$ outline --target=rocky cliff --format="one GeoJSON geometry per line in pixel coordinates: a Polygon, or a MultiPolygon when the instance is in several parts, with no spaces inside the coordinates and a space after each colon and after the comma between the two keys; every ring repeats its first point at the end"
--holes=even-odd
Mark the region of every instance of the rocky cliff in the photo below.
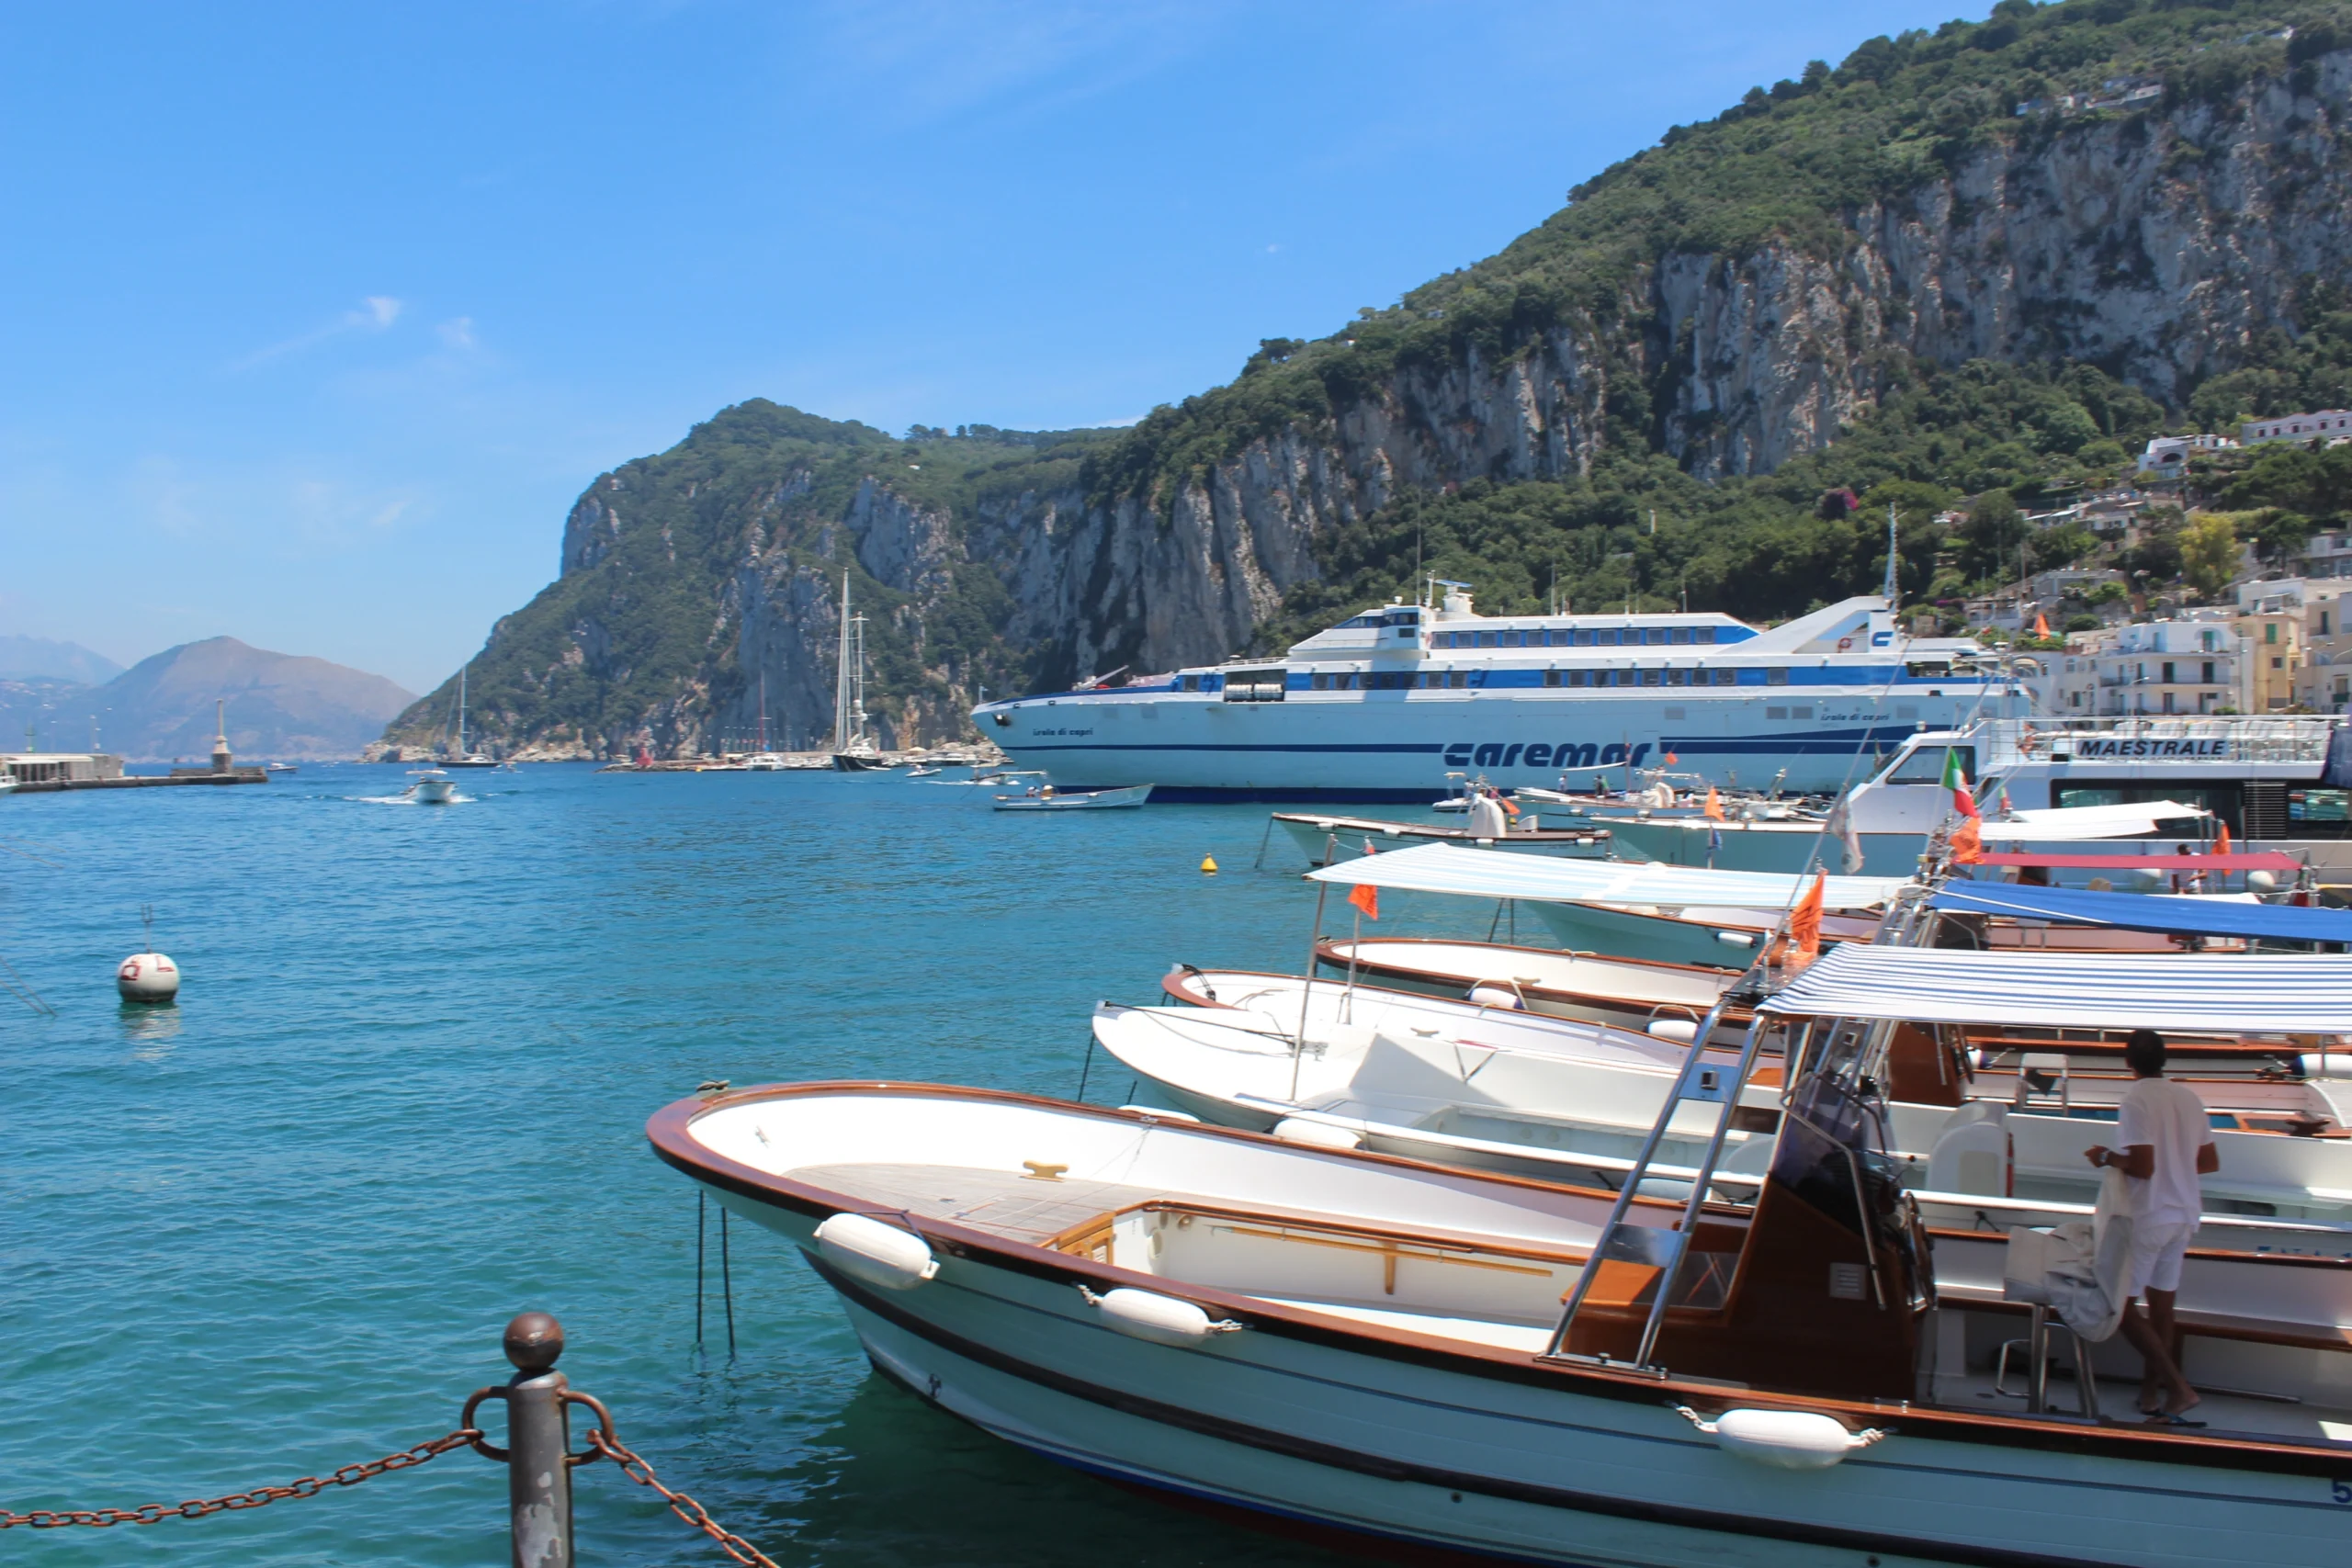
{"type": "Polygon", "coordinates": [[[1342,538],[1407,492],[1442,492],[1475,480],[1583,485],[1616,453],[1659,455],[1709,481],[1764,473],[1835,443],[1923,367],[1982,360],[2088,363],[2177,409],[2205,378],[2240,365],[2263,334],[2292,333],[2310,288],[2352,276],[2352,59],[2321,21],[2251,33],[2227,6],[2191,23],[2115,0],[2041,8],[2006,0],[1989,23],[1870,43],[1835,73],[1822,65],[1580,186],[1570,206],[1493,259],[1429,285],[1318,343],[1270,342],[1235,381],[1118,433],[919,432],[905,442],[758,402],[726,412],[673,450],[598,479],[566,524],[560,581],[500,627],[475,670],[482,725],[513,745],[600,754],[640,743],[673,753],[738,744],[765,709],[786,744],[814,742],[830,723],[841,572],[868,615],[887,735],[903,743],[956,735],[980,686],[1051,686],[1122,665],[1159,670],[1241,649],[1342,538]]]}

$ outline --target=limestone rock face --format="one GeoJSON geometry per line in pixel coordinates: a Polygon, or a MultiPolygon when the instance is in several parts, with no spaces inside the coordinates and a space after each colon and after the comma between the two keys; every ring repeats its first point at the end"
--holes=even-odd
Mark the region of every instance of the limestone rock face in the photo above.
{"type": "Polygon", "coordinates": [[[799,456],[746,475],[664,478],[647,461],[597,479],[566,520],[560,580],[528,638],[517,615],[496,635],[527,645],[507,743],[688,752],[755,731],[763,683],[773,744],[819,744],[831,731],[841,565],[851,559],[889,595],[868,632],[898,672],[873,701],[890,742],[921,745],[970,735],[965,711],[983,682],[1046,690],[1124,665],[1146,671],[1215,660],[1244,649],[1289,589],[1317,575],[1317,547],[1400,494],[1473,480],[1570,479],[1588,472],[1611,429],[1612,393],[1649,411],[1641,434],[1702,477],[1756,474],[1827,445],[1873,408],[1903,360],[2089,359],[2176,404],[2200,378],[2239,363],[2256,333],[2292,323],[2295,293],[2307,278],[2352,275],[2352,51],[2314,61],[2296,80],[2256,81],[2230,100],[2031,124],[1949,172],[1928,160],[1905,197],[1845,210],[1824,232],[1738,254],[1660,253],[1631,271],[1617,298],[1489,350],[1472,347],[1364,380],[1322,412],[1246,440],[1148,489],[1091,491],[1080,477],[989,491],[954,505],[915,499],[918,452],[888,453],[888,437],[852,426],[853,468],[799,456]],[[643,624],[655,577],[694,565],[681,519],[692,519],[718,561],[690,592],[700,624],[668,626],[670,673],[588,727],[557,721],[570,691],[619,691],[656,651],[643,624]],[[983,617],[989,649],[974,654],[967,626],[983,617]]]}

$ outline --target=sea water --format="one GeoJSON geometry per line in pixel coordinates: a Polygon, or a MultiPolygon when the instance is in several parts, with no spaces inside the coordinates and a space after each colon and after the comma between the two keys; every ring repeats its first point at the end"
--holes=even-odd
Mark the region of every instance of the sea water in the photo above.
{"type": "MultiPolygon", "coordinates": [[[[702,1085],[852,1077],[945,1081],[1069,1097],[1078,1089],[1096,999],[1152,1002],[1171,963],[1297,970],[1315,908],[1295,849],[1277,829],[1256,873],[1267,807],[1186,807],[1052,815],[990,812],[984,790],[883,774],[598,774],[582,765],[462,773],[456,805],[411,804],[399,768],[312,765],[263,785],[0,797],[0,955],[54,1017],[0,994],[6,1224],[0,1226],[0,1506],[16,1510],[172,1504],[330,1471],[449,1432],[469,1391],[505,1380],[499,1332],[519,1310],[553,1311],[569,1337],[560,1370],[613,1410],[621,1439],[781,1562],[845,1564],[1311,1562],[1324,1554],[1136,1497],[980,1435],[871,1372],[830,1292],[778,1237],[739,1222],[729,1226],[735,1354],[729,1359],[711,1208],[701,1348],[695,1348],[696,1190],[645,1145],[646,1116],[702,1085]],[[143,944],[141,907],[186,978],[176,1007],[119,1005],[111,971],[143,944]]],[[[503,1469],[462,1450],[418,1469],[255,1510],[141,1527],[6,1531],[0,1557],[25,1564],[488,1563],[505,1561],[503,1469]]],[[[574,1474],[582,1563],[711,1563],[718,1552],[604,1462],[574,1474]]],[[[1487,912],[1437,910],[1404,928],[1485,934],[1487,912]]],[[[1087,1098],[1119,1104],[1131,1084],[1098,1053],[1087,1098]]]]}

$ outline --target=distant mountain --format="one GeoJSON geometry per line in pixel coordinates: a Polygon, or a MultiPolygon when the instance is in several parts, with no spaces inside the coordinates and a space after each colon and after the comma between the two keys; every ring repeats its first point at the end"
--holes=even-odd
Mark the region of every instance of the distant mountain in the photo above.
{"type": "Polygon", "coordinates": [[[62,681],[87,685],[101,684],[122,673],[122,667],[100,654],[73,643],[24,636],[0,635],[0,682],[62,681]]]}
{"type": "Polygon", "coordinates": [[[138,762],[207,758],[215,735],[215,701],[225,698],[227,730],[232,751],[244,758],[300,760],[352,758],[415,697],[387,679],[321,660],[258,649],[225,636],[184,645],[149,658],[101,686],[71,688],[53,682],[0,682],[0,745],[15,750],[28,723],[36,724],[43,749],[86,750],[95,717],[101,748],[138,762]]]}

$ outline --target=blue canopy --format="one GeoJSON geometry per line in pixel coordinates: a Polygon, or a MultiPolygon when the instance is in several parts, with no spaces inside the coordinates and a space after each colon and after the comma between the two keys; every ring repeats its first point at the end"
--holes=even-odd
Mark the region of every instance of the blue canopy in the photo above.
{"type": "Polygon", "coordinates": [[[2304,942],[2352,942],[2352,910],[2261,904],[2211,897],[2170,897],[1985,883],[1951,884],[1934,895],[1930,903],[1938,909],[2036,919],[2066,923],[2161,932],[2304,942]]]}

